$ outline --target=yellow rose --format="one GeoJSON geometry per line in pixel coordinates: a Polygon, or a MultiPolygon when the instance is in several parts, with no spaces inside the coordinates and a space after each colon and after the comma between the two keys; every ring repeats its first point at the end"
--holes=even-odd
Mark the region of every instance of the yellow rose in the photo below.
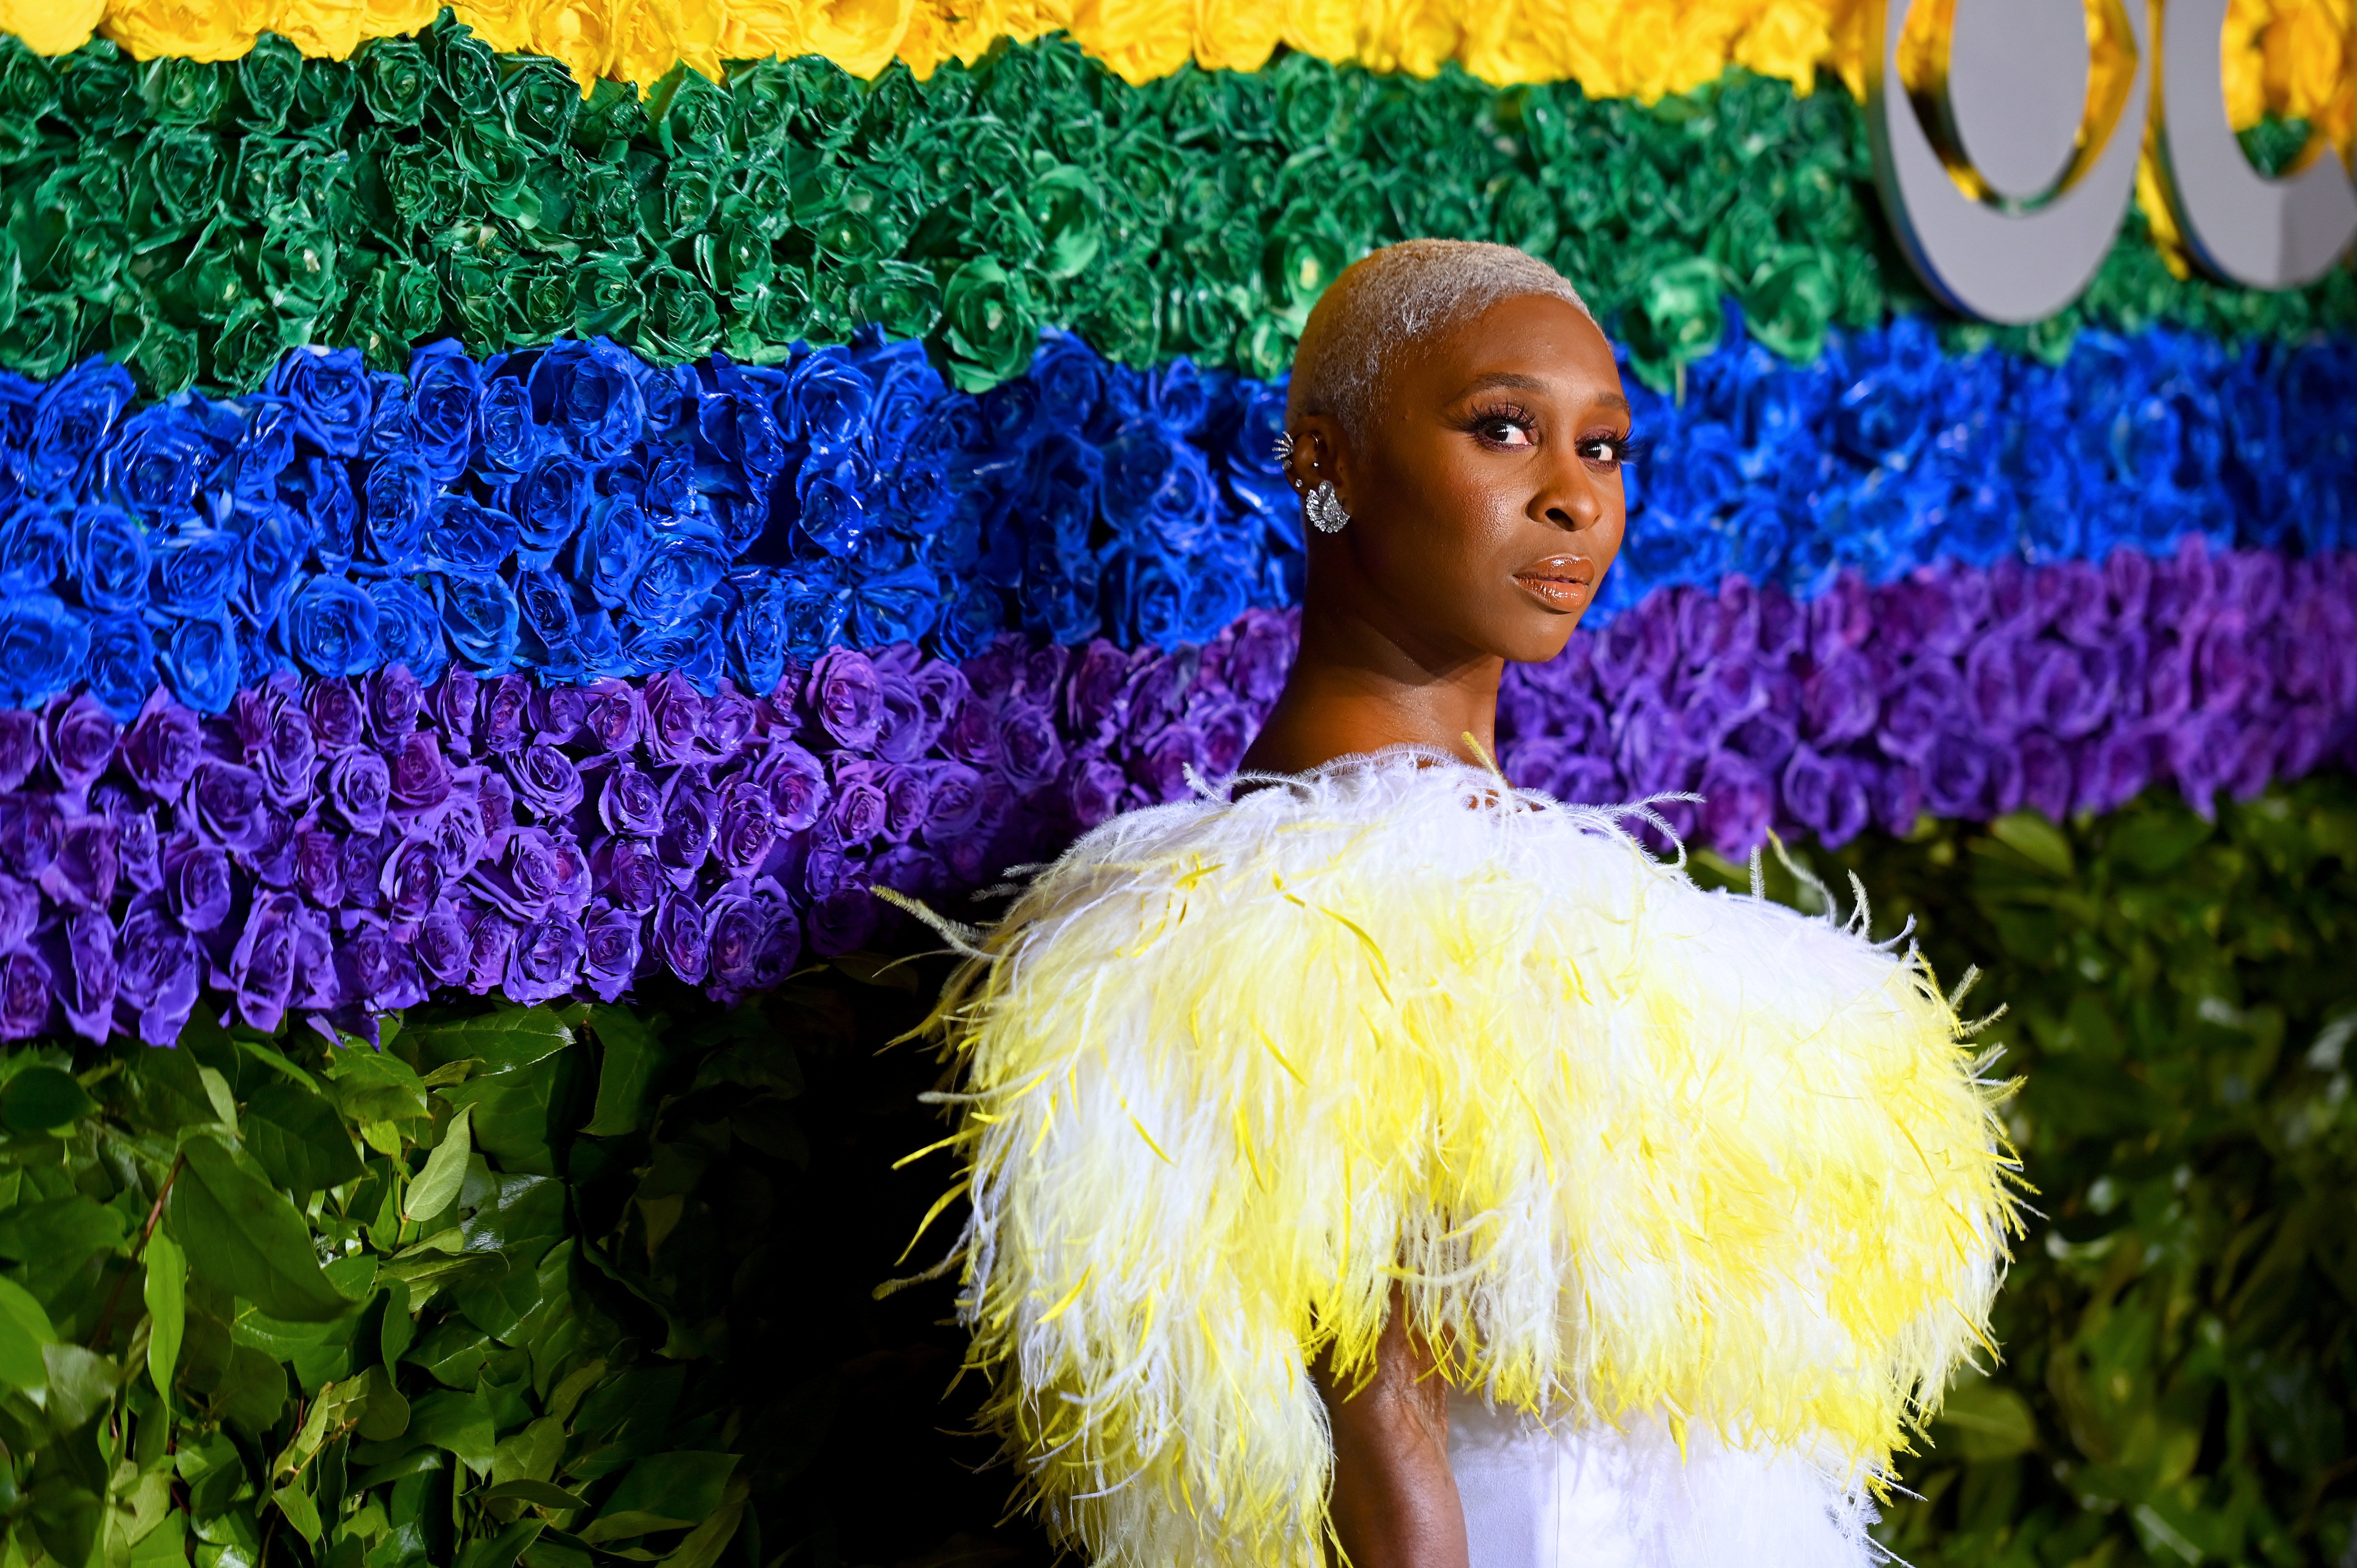
{"type": "Polygon", "coordinates": [[[85,43],[101,24],[105,0],[0,0],[0,30],[16,35],[38,54],[53,55],[69,52],[85,43]]]}
{"type": "Polygon", "coordinates": [[[1586,60],[1585,44],[1576,47],[1571,8],[1561,0],[1501,0],[1500,4],[1470,6],[1464,17],[1459,59],[1469,71],[1484,81],[1499,84],[1550,82],[1573,75],[1586,60]]]}
{"type": "Polygon", "coordinates": [[[1073,11],[1071,33],[1076,41],[1132,85],[1140,85],[1176,71],[1188,61],[1193,46],[1194,21],[1191,0],[1078,0],[1073,11]]]}
{"type": "Polygon", "coordinates": [[[1762,75],[1783,79],[1804,95],[1813,90],[1818,67],[1833,54],[1832,17],[1820,0],[1770,0],[1738,39],[1732,56],[1734,63],[1762,75]]]}
{"type": "Polygon", "coordinates": [[[359,34],[363,39],[415,33],[432,25],[437,15],[441,0],[368,0],[359,34]]]}
{"type": "Polygon", "coordinates": [[[1290,48],[1334,62],[1349,61],[1358,55],[1359,0],[1284,0],[1281,37],[1290,48]]]}
{"type": "Polygon", "coordinates": [[[498,52],[511,53],[528,48],[531,40],[533,14],[536,8],[529,0],[452,0],[455,20],[468,27],[479,39],[498,52]]]}
{"type": "Polygon", "coordinates": [[[617,0],[613,49],[605,72],[619,81],[637,84],[641,97],[679,60],[679,42],[674,34],[668,8],[651,4],[646,0],[617,0]]]}
{"type": "Polygon", "coordinates": [[[911,20],[913,0],[809,0],[804,11],[807,47],[859,77],[871,79],[890,64],[911,20]]]}
{"type": "Polygon", "coordinates": [[[2266,105],[2262,36],[2275,16],[2271,0],[2230,0],[2222,45],[2222,59],[2226,106],[2230,122],[2237,130],[2247,128],[2263,117],[2266,105]]]}
{"type": "Polygon", "coordinates": [[[723,58],[736,59],[763,59],[778,57],[792,58],[809,51],[804,40],[801,5],[794,0],[737,0],[726,6],[718,47],[723,58]]]}
{"type": "Polygon", "coordinates": [[[2344,74],[2349,21],[2342,8],[2317,0],[2295,1],[2282,9],[2264,37],[2264,77],[2268,104],[2279,116],[2321,122],[2330,118],[2334,101],[2348,89],[2344,74]]]}
{"type": "Polygon", "coordinates": [[[369,34],[364,30],[369,10],[364,0],[282,0],[273,26],[307,57],[346,59],[369,34]]]}
{"type": "Polygon", "coordinates": [[[1362,64],[1376,71],[1401,71],[1420,77],[1431,77],[1457,52],[1463,30],[1448,0],[1364,0],[1365,13],[1358,57],[1362,64]]]}
{"type": "Polygon", "coordinates": [[[238,59],[250,50],[258,33],[269,23],[269,7],[260,0],[128,0],[116,4],[104,18],[99,29],[142,60],[169,55],[212,61],[238,59]]]}
{"type": "Polygon", "coordinates": [[[1262,0],[1195,0],[1193,53],[1198,63],[1207,70],[1258,70],[1266,64],[1279,38],[1283,14],[1262,0]]]}
{"type": "Polygon", "coordinates": [[[609,0],[556,0],[534,14],[533,48],[563,63],[587,95],[604,73],[613,55],[615,29],[609,0]]]}

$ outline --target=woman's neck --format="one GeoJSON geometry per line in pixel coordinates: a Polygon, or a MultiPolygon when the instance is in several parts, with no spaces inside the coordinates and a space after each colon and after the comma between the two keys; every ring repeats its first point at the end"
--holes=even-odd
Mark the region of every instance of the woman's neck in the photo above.
{"type": "Polygon", "coordinates": [[[1367,617],[1320,604],[1314,592],[1304,610],[1301,646],[1284,691],[1240,766],[1246,771],[1298,773],[1341,757],[1403,746],[1428,746],[1477,765],[1494,755],[1495,710],[1504,661],[1489,655],[1458,656],[1443,650],[1415,647],[1367,617]]]}

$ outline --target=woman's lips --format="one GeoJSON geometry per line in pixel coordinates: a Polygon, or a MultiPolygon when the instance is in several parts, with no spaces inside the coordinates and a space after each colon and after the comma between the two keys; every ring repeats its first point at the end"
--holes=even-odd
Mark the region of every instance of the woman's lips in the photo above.
{"type": "Polygon", "coordinates": [[[1550,608],[1571,609],[1584,607],[1592,587],[1593,569],[1591,563],[1582,557],[1558,556],[1530,564],[1512,575],[1519,586],[1550,608]]]}

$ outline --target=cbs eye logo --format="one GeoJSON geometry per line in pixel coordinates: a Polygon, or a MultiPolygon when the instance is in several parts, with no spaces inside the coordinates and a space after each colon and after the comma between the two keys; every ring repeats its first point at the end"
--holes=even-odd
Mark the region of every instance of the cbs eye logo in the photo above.
{"type": "Polygon", "coordinates": [[[1878,184],[1905,253],[1931,290],[1955,308],[2000,324],[2025,324],[2054,315],[2083,291],[2100,265],[2134,194],[2142,128],[2149,119],[2169,204],[2194,259],[2221,280],[2264,289],[2295,288],[2325,274],[2357,236],[2357,188],[2336,150],[2316,134],[2298,171],[2277,180],[2264,177],[2246,160],[2226,117],[2221,47],[2229,0],[2104,0],[2105,26],[2130,47],[2126,76],[2090,94],[2092,63],[2083,0],[1956,0],[1940,89],[1911,97],[1900,81],[1899,59],[1909,0],[1870,0],[1867,115],[1878,184]]]}

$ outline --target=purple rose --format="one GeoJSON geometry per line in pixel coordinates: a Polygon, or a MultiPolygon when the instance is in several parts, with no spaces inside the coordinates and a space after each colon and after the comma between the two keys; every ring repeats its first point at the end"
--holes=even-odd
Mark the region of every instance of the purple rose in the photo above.
{"type": "MultiPolygon", "coordinates": [[[[42,758],[42,744],[38,721],[34,714],[20,709],[0,710],[0,791],[16,789],[42,758]]],[[[191,733],[195,728],[195,714],[188,714],[191,733]]],[[[151,697],[151,703],[162,695],[160,691],[151,697]]]]}
{"type": "Polygon", "coordinates": [[[2149,556],[2128,545],[2116,546],[2103,563],[2103,577],[2112,616],[2118,622],[2137,622],[2145,619],[2153,577],[2153,564],[2149,556]]]}
{"type": "Polygon", "coordinates": [[[473,792],[475,811],[487,836],[503,832],[515,825],[514,812],[515,796],[512,786],[504,775],[484,767],[467,770],[473,792]]]}
{"type": "Polygon", "coordinates": [[[113,925],[102,912],[87,912],[70,916],[52,930],[49,957],[52,973],[59,978],[56,996],[69,1027],[92,1043],[104,1043],[112,1033],[118,974],[113,925]]]}
{"type": "Polygon", "coordinates": [[[673,775],[664,792],[661,827],[656,836],[655,850],[660,862],[679,875],[690,875],[699,869],[713,848],[718,826],[719,797],[705,784],[699,769],[683,768],[673,775]]]}
{"type": "Polygon", "coordinates": [[[518,923],[497,913],[483,911],[475,915],[468,934],[469,948],[465,984],[471,993],[482,995],[498,988],[504,980],[520,929],[518,923]]]}
{"type": "Polygon", "coordinates": [[[360,692],[349,679],[336,678],[312,681],[303,701],[315,742],[320,753],[336,758],[364,744],[368,734],[368,710],[360,692]]]}
{"type": "Polygon", "coordinates": [[[154,810],[136,807],[130,799],[109,787],[94,792],[91,801],[93,811],[102,810],[115,829],[120,879],[137,892],[154,892],[162,884],[161,844],[154,810]]]}
{"type": "Polygon", "coordinates": [[[914,837],[929,816],[931,808],[930,769],[919,766],[887,766],[881,769],[880,784],[886,795],[885,836],[896,844],[906,844],[914,837]]]}
{"type": "Polygon", "coordinates": [[[2067,749],[2050,736],[2034,731],[2023,735],[2018,741],[2022,801],[2057,823],[2067,818],[2076,793],[2072,760],[2067,749]]]}
{"type": "Polygon", "coordinates": [[[1625,704],[1615,719],[1619,729],[1614,757],[1620,772],[1639,795],[1685,789],[1691,783],[1698,759],[1697,748],[1688,736],[1680,715],[1650,695],[1641,695],[1625,704]]]}
{"type": "MultiPolygon", "coordinates": [[[[171,699],[160,688],[151,694],[133,725],[123,749],[126,768],[139,786],[156,797],[173,797],[188,781],[203,757],[202,736],[198,714],[171,699]]],[[[16,715],[0,713],[0,764],[5,764],[8,751],[6,721],[16,715]]],[[[5,765],[0,765],[0,787],[15,788],[5,765]]]]}
{"type": "Polygon", "coordinates": [[[1074,736],[1083,743],[1103,743],[1123,728],[1127,708],[1127,688],[1139,658],[1101,639],[1090,641],[1077,656],[1065,693],[1065,717],[1074,736]]]}
{"type": "Polygon", "coordinates": [[[83,795],[113,760],[120,725],[96,699],[85,692],[69,701],[52,702],[46,715],[44,739],[47,757],[64,788],[78,796],[83,795]]]}
{"type": "Polygon", "coordinates": [[[609,677],[599,681],[588,690],[585,723],[594,742],[608,752],[627,752],[636,746],[644,724],[644,703],[638,690],[626,682],[609,677]]]}
{"type": "Polygon", "coordinates": [[[513,767],[512,779],[519,802],[542,821],[554,821],[569,817],[584,800],[584,785],[577,767],[559,750],[548,744],[534,744],[527,747],[513,767]]]}
{"type": "Polygon", "coordinates": [[[479,811],[468,806],[462,798],[458,809],[447,811],[433,819],[429,832],[446,879],[451,881],[467,875],[485,853],[488,837],[479,811]]]}
{"type": "Polygon", "coordinates": [[[823,957],[858,950],[875,931],[879,904],[865,885],[846,885],[838,886],[819,898],[810,913],[807,938],[811,950],[823,957]]]}
{"type": "Polygon", "coordinates": [[[392,770],[382,756],[369,749],[351,749],[338,756],[328,770],[325,805],[350,832],[371,835],[382,829],[391,800],[392,770]]]}
{"type": "Polygon", "coordinates": [[[190,782],[188,800],[194,830],[206,840],[234,852],[249,852],[264,845],[272,827],[265,811],[264,784],[253,769],[210,758],[199,764],[190,782]]]}
{"type": "Polygon", "coordinates": [[[364,919],[336,946],[334,955],[337,988],[346,999],[359,1004],[373,1015],[414,1006],[425,999],[427,990],[421,974],[421,961],[413,945],[372,919],[364,919]]]}
{"type": "Polygon", "coordinates": [[[343,844],[335,833],[317,830],[302,830],[296,834],[295,889],[317,908],[334,909],[343,901],[343,844]]]}
{"type": "Polygon", "coordinates": [[[1184,723],[1174,723],[1165,727],[1131,754],[1128,770],[1147,803],[1162,803],[1184,798],[1189,793],[1188,770],[1201,771],[1200,737],[1184,723]]]}
{"type": "Polygon", "coordinates": [[[1120,766],[1100,756],[1078,760],[1072,768],[1069,788],[1073,819],[1082,828],[1092,828],[1118,813],[1123,808],[1130,787],[1127,776],[1120,766]]]}
{"type": "Polygon", "coordinates": [[[233,900],[228,856],[221,848],[194,842],[190,835],[183,834],[166,849],[163,895],[168,910],[188,931],[201,933],[216,929],[229,915],[233,900]]]}
{"type": "Polygon", "coordinates": [[[875,755],[887,762],[906,763],[919,758],[931,745],[938,733],[930,727],[916,684],[896,671],[885,668],[877,672],[881,717],[874,745],[875,755]]]}
{"type": "Polygon", "coordinates": [[[427,696],[427,707],[456,755],[464,756],[472,753],[479,686],[477,677],[465,669],[451,669],[427,696]]]}
{"type": "Polygon", "coordinates": [[[592,901],[585,918],[582,964],[584,983],[603,1002],[614,1003],[629,991],[640,961],[643,921],[640,915],[617,908],[601,898],[592,901]]]}
{"type": "Polygon", "coordinates": [[[20,947],[29,940],[41,918],[41,900],[37,886],[0,873],[0,950],[9,950],[20,947]]]}
{"type": "Polygon", "coordinates": [[[436,736],[425,733],[412,733],[391,757],[388,803],[396,820],[412,820],[442,805],[451,797],[453,779],[436,736]]]}
{"type": "Polygon", "coordinates": [[[151,894],[134,900],[125,916],[121,931],[115,998],[116,1026],[121,1032],[136,1035],[147,1046],[159,1047],[175,1046],[196,1002],[202,972],[198,944],[175,920],[162,897],[151,894]]]}
{"type": "Polygon", "coordinates": [[[1786,767],[1781,785],[1786,812],[1813,833],[1826,848],[1837,848],[1857,835],[1868,823],[1871,807],[1857,771],[1841,759],[1825,757],[1808,746],[1797,746],[1786,767]]]}
{"type": "Polygon", "coordinates": [[[721,798],[722,803],[713,852],[734,876],[748,875],[761,869],[779,836],[774,807],[770,792],[758,784],[741,780],[729,786],[721,798]]]}
{"type": "Polygon", "coordinates": [[[1002,766],[1001,734],[995,708],[982,702],[968,702],[956,719],[944,729],[939,743],[942,749],[956,759],[984,771],[995,771],[1002,766]]]}
{"type": "Polygon", "coordinates": [[[1926,807],[1936,815],[1950,817],[1975,817],[1983,815],[1982,807],[1987,793],[1994,748],[1975,736],[1950,732],[1940,736],[1923,759],[1921,768],[1926,807]]]}
{"type": "Polygon", "coordinates": [[[53,985],[49,965],[36,952],[21,950],[0,957],[0,1038],[16,1039],[30,1036],[44,1031],[52,1007],[53,985]]]}
{"type": "Polygon", "coordinates": [[[769,789],[782,832],[801,832],[813,825],[828,803],[830,790],[823,767],[816,757],[798,744],[789,740],[773,740],[752,767],[751,779],[769,789]]]}
{"type": "Polygon", "coordinates": [[[537,689],[533,695],[531,715],[533,736],[539,741],[554,746],[574,739],[587,721],[590,706],[590,694],[577,686],[549,686],[537,689]]]}
{"type": "Polygon", "coordinates": [[[960,762],[945,761],[929,764],[931,808],[920,828],[927,842],[938,845],[962,838],[974,830],[982,814],[985,785],[982,776],[973,768],[960,762]]]}
{"type": "Polygon", "coordinates": [[[2026,719],[2067,740],[2088,736],[2110,718],[2116,705],[2117,689],[2114,660],[2108,648],[2071,646],[2050,641],[2029,644],[2017,668],[2027,671],[2021,705],[2026,719]]]}
{"type": "Polygon", "coordinates": [[[807,700],[822,730],[838,746],[856,750],[867,748],[876,741],[884,719],[882,686],[877,670],[867,656],[856,650],[836,649],[821,658],[813,667],[807,686],[807,700]]]}
{"type": "Polygon", "coordinates": [[[405,842],[396,833],[356,834],[340,841],[338,875],[343,904],[356,908],[382,909],[384,901],[381,891],[385,882],[385,866],[405,842]]]}
{"type": "Polygon", "coordinates": [[[683,674],[669,670],[649,681],[644,692],[645,743],[651,757],[665,766],[718,759],[722,753],[705,742],[705,703],[683,674]]]}
{"type": "Polygon", "coordinates": [[[1999,628],[1984,638],[1971,650],[1964,660],[1964,674],[1967,714],[1972,725],[1981,733],[1997,741],[2009,741],[2022,725],[2022,667],[2033,655],[2031,649],[1999,628]]]}
{"type": "Polygon", "coordinates": [[[403,925],[425,919],[440,901],[447,878],[442,851],[431,839],[412,838],[402,841],[382,862],[376,885],[382,895],[382,907],[392,920],[403,925]]]}
{"type": "Polygon", "coordinates": [[[705,742],[713,761],[735,758],[761,726],[761,706],[724,684],[724,690],[705,703],[703,724],[705,742]]]}
{"type": "Polygon", "coordinates": [[[54,903],[69,910],[104,912],[113,899],[118,875],[117,843],[113,822],[102,816],[85,816],[63,821],[54,854],[38,874],[39,887],[54,903]]]}
{"type": "Polygon", "coordinates": [[[1049,711],[1044,706],[1025,703],[1012,706],[999,715],[1004,776],[1017,793],[1028,794],[1049,782],[1061,772],[1064,751],[1049,711]]]}
{"type": "Polygon", "coordinates": [[[792,914],[772,885],[761,889],[743,883],[735,883],[713,899],[707,909],[707,978],[711,993],[718,1001],[732,1002],[761,983],[762,961],[772,927],[780,914],[790,921],[792,914]]]}
{"type": "Polygon", "coordinates": [[[836,843],[848,846],[864,844],[883,831],[888,802],[872,764],[845,759],[836,765],[834,798],[826,820],[829,835],[836,843]]]}
{"type": "Polygon", "coordinates": [[[410,942],[424,972],[436,985],[451,986],[462,983],[471,956],[471,939],[453,905],[446,899],[436,904],[419,923],[410,942]]]}
{"type": "Polygon", "coordinates": [[[631,762],[625,760],[613,764],[601,789],[598,804],[599,819],[609,832],[651,837],[662,831],[663,820],[663,790],[631,762]]]}
{"type": "Polygon", "coordinates": [[[233,948],[228,971],[234,1005],[244,1024],[267,1033],[275,1031],[282,1021],[296,975],[299,899],[292,894],[276,894],[256,898],[233,948]]]}
{"type": "Polygon", "coordinates": [[[1951,725],[1964,723],[1964,684],[1953,666],[1942,660],[1922,660],[1908,671],[1886,700],[1876,740],[1885,754],[1900,760],[1921,765],[1937,741],[1951,725]]]}
{"type": "Polygon", "coordinates": [[[378,745],[388,748],[399,746],[413,733],[426,710],[426,693],[405,665],[395,663],[369,677],[368,698],[369,723],[378,745]]]}
{"type": "Polygon", "coordinates": [[[511,951],[505,984],[507,999],[514,1004],[532,1005],[570,994],[578,979],[584,950],[584,933],[576,915],[552,915],[529,924],[520,932],[511,951]]]}
{"type": "Polygon", "coordinates": [[[2273,676],[2256,654],[2252,624],[2238,611],[2228,611],[2214,618],[2198,640],[2193,664],[2199,705],[2205,713],[2217,714],[2241,711],[2266,701],[2272,694],[2273,676]]]}
{"type": "Polygon", "coordinates": [[[1579,743],[1562,737],[1543,737],[1517,743],[1500,759],[1511,781],[1570,804],[1611,804],[1624,800],[1628,795],[1611,761],[1583,749],[1579,743]]]}
{"type": "Polygon", "coordinates": [[[1842,650],[1801,683],[1802,732],[1819,746],[1832,748],[1871,734],[1881,708],[1873,667],[1865,657],[1852,650],[1842,650]]]}
{"type": "Polygon", "coordinates": [[[1226,660],[1225,678],[1230,688],[1243,702],[1264,709],[1274,703],[1281,693],[1297,648],[1298,633],[1295,618],[1286,612],[1253,608],[1237,623],[1226,660]]]}
{"type": "Polygon", "coordinates": [[[1699,788],[1705,798],[1699,811],[1698,830],[1706,842],[1727,855],[1742,858],[1764,842],[1772,822],[1776,790],[1766,774],[1739,755],[1722,751],[1713,755],[1705,767],[1699,788]]]}
{"type": "Polygon", "coordinates": [[[1259,727],[1259,717],[1232,699],[1214,699],[1203,705],[1192,719],[1200,737],[1203,771],[1208,779],[1225,779],[1232,775],[1259,727]]]}
{"type": "Polygon", "coordinates": [[[571,841],[534,827],[510,830],[494,863],[478,865],[468,876],[468,886],[494,910],[521,923],[535,921],[553,911],[574,917],[586,903],[589,888],[588,860],[571,841]]]}
{"type": "Polygon", "coordinates": [[[638,839],[614,838],[599,843],[591,857],[592,889],[613,907],[638,916],[654,908],[669,882],[650,843],[638,839]]]}
{"type": "Polygon", "coordinates": [[[496,753],[511,752],[524,744],[532,682],[524,676],[508,675],[488,682],[482,686],[479,710],[479,744],[486,750],[496,753]]]}
{"type": "Polygon", "coordinates": [[[677,890],[664,898],[655,916],[652,940],[655,954],[680,981],[693,985],[703,980],[707,966],[708,948],[705,913],[692,894],[677,890]]]}
{"type": "Polygon", "coordinates": [[[0,796],[0,858],[15,875],[36,879],[55,858],[64,827],[64,816],[54,795],[27,791],[0,796]]]}

